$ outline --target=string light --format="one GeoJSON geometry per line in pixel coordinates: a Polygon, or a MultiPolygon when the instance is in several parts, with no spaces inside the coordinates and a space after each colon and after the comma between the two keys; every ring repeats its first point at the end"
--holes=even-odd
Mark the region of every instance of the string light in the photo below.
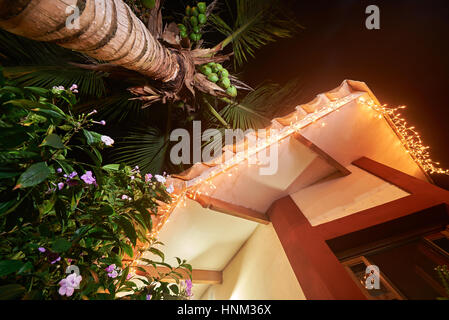
{"type": "MultiPolygon", "coordinates": [[[[221,164],[207,170],[197,177],[186,182],[186,186],[182,190],[178,190],[171,194],[172,202],[159,205],[158,214],[159,220],[157,224],[148,235],[150,242],[141,246],[130,265],[132,267],[136,267],[138,261],[141,257],[143,252],[150,247],[158,237],[160,231],[168,219],[175,208],[179,206],[186,207],[188,199],[196,200],[197,197],[203,193],[208,195],[207,191],[203,192],[200,190],[202,186],[212,189],[217,189],[211,180],[218,175],[225,173],[231,177],[236,171],[238,165],[247,161],[247,167],[251,166],[250,160],[257,155],[257,153],[275,143],[279,144],[285,142],[293,134],[333,112],[339,112],[341,107],[345,105],[349,102],[355,100],[360,104],[364,105],[378,113],[377,118],[380,119],[385,118],[399,137],[401,143],[419,166],[426,172],[430,174],[449,174],[449,171],[438,167],[439,163],[431,160],[428,146],[424,146],[420,136],[413,126],[409,128],[405,119],[400,117],[399,110],[405,109],[405,105],[395,108],[390,108],[385,105],[378,105],[371,98],[367,99],[363,98],[363,93],[358,92],[350,94],[348,96],[329,102],[327,106],[301,117],[295,116],[296,121],[291,123],[278,131],[274,130],[269,130],[263,142],[248,148],[247,152],[237,154],[232,157],[221,164]]],[[[322,128],[326,127],[326,122],[321,124],[322,128]]]]}
{"type": "Polygon", "coordinates": [[[407,106],[400,106],[395,108],[391,108],[386,105],[378,105],[371,99],[366,99],[361,97],[357,100],[363,104],[379,113],[378,118],[385,118],[390,124],[395,131],[401,141],[402,144],[405,148],[407,153],[409,153],[418,165],[428,174],[442,174],[449,175],[449,170],[439,167],[439,163],[432,160],[430,156],[429,147],[424,145],[421,136],[416,130],[414,126],[408,126],[406,120],[402,118],[399,110],[403,110],[407,106]]]}

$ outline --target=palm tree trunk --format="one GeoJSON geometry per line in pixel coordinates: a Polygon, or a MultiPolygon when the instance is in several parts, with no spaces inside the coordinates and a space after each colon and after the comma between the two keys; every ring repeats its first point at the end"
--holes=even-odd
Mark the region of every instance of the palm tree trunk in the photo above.
{"type": "Polygon", "coordinates": [[[136,71],[151,78],[167,82],[175,80],[181,68],[177,54],[165,47],[153,37],[141,20],[137,18],[127,5],[121,0],[0,0],[0,27],[12,33],[39,41],[48,41],[56,43],[60,46],[81,52],[93,58],[104,61],[136,71]],[[79,8],[79,19],[73,16],[74,10],[69,7],[79,8]]]}

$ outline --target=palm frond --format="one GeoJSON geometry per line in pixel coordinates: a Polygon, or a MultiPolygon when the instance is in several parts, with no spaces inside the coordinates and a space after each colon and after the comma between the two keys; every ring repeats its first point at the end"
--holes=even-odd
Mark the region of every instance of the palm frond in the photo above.
{"type": "Polygon", "coordinates": [[[291,37],[299,28],[303,28],[299,24],[286,14],[279,1],[273,0],[235,0],[236,12],[236,18],[232,26],[226,22],[217,15],[210,15],[210,20],[215,29],[227,37],[218,46],[224,47],[232,42],[235,59],[235,63],[240,66],[248,60],[248,56],[254,57],[255,50],[279,38],[284,38],[291,37]]]}
{"type": "Polygon", "coordinates": [[[35,86],[49,88],[53,86],[61,86],[69,87],[76,82],[82,95],[101,97],[105,92],[104,78],[108,75],[105,73],[81,69],[70,64],[73,62],[84,62],[86,59],[83,55],[67,49],[60,47],[55,44],[35,41],[14,35],[3,30],[0,30],[0,60],[4,67],[4,72],[6,76],[21,86],[35,86]]]}
{"type": "Polygon", "coordinates": [[[105,85],[103,79],[106,75],[102,73],[98,72],[81,69],[67,65],[51,65],[47,66],[36,65],[32,66],[8,67],[4,67],[4,74],[10,79],[21,86],[29,86],[49,88],[56,86],[63,86],[68,88],[73,84],[77,84],[81,95],[99,97],[104,96],[105,92],[105,85]]]}
{"type": "Polygon", "coordinates": [[[224,101],[228,103],[220,112],[220,114],[225,121],[234,129],[242,129],[242,130],[263,128],[268,125],[271,119],[269,117],[269,106],[267,103],[268,99],[279,89],[279,86],[272,84],[264,85],[247,94],[241,101],[237,102],[231,101],[225,98],[224,101]]]}
{"type": "Polygon", "coordinates": [[[248,94],[239,102],[234,102],[225,98],[224,101],[229,103],[219,112],[223,119],[234,129],[238,128],[243,130],[263,128],[268,126],[273,118],[292,111],[299,103],[303,102],[302,80],[298,78],[290,81],[286,85],[271,84],[273,83],[263,85],[248,94]]]}
{"type": "Polygon", "coordinates": [[[167,156],[169,144],[168,137],[161,132],[158,128],[152,127],[146,128],[138,128],[132,129],[128,136],[126,136],[116,149],[112,157],[114,162],[123,162],[131,166],[138,166],[143,173],[161,173],[163,170],[167,156]]]}
{"type": "Polygon", "coordinates": [[[103,119],[107,120],[107,122],[115,123],[122,122],[130,116],[137,117],[146,112],[142,108],[142,101],[138,100],[129,100],[135,96],[127,91],[123,90],[123,92],[95,100],[90,100],[84,103],[77,105],[74,107],[77,112],[86,113],[94,109],[98,111],[97,117],[103,119]]]}

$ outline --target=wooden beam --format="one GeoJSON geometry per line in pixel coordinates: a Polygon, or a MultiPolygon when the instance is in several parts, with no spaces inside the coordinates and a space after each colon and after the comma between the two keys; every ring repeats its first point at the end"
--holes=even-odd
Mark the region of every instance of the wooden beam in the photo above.
{"type": "MultiPolygon", "coordinates": [[[[192,283],[197,284],[222,284],[222,271],[203,270],[197,269],[192,269],[192,283]]],[[[137,269],[135,274],[142,276],[146,276],[157,277],[161,274],[165,274],[169,272],[169,268],[165,267],[159,267],[155,268],[152,266],[144,266],[140,265],[139,267],[145,269],[145,273],[141,270],[137,269]]],[[[185,280],[190,278],[187,272],[180,269],[175,271],[181,274],[183,279],[185,280]]],[[[168,277],[163,279],[163,281],[168,282],[175,282],[175,279],[168,277]]]]}
{"type": "Polygon", "coordinates": [[[293,136],[296,140],[307,147],[314,152],[320,157],[337,170],[344,176],[351,174],[351,171],[350,171],[345,167],[333,158],[328,154],[302,135],[298,133],[294,133],[293,136]]]}
{"type": "Polygon", "coordinates": [[[197,195],[195,199],[202,207],[206,208],[240,218],[264,224],[269,224],[270,221],[267,215],[249,208],[233,204],[214,198],[204,195],[197,195]]]}

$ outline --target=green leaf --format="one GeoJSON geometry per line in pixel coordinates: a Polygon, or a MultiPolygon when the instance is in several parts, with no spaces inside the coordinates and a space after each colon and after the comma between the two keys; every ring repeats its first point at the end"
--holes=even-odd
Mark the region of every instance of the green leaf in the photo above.
{"type": "Polygon", "coordinates": [[[46,96],[49,92],[49,90],[44,88],[36,87],[25,87],[23,88],[39,96],[46,96]]]}
{"type": "Polygon", "coordinates": [[[44,162],[40,162],[30,166],[19,178],[17,182],[16,188],[25,188],[34,186],[44,181],[51,173],[46,163],[44,162]]]}
{"type": "Polygon", "coordinates": [[[164,256],[163,252],[153,247],[152,247],[148,250],[152,253],[160,257],[163,262],[165,260],[165,256],[164,256]]]}
{"type": "Polygon", "coordinates": [[[28,261],[29,262],[27,262],[22,266],[18,272],[19,275],[26,273],[28,271],[33,269],[33,265],[32,263],[28,261]]]}
{"type": "Polygon", "coordinates": [[[26,291],[26,289],[22,286],[18,284],[10,284],[6,285],[0,286],[0,300],[11,300],[20,298],[26,291]]]}
{"type": "Polygon", "coordinates": [[[120,164],[109,164],[104,166],[101,168],[108,171],[118,171],[120,168],[120,164]]]}
{"type": "Polygon", "coordinates": [[[216,47],[223,48],[232,42],[236,65],[242,66],[244,62],[248,60],[248,55],[254,57],[255,51],[263,46],[280,38],[285,38],[292,37],[297,30],[303,27],[294,20],[289,14],[289,10],[282,5],[276,0],[235,0],[235,6],[237,15],[233,24],[227,23],[218,16],[213,14],[208,16],[213,26],[221,33],[227,37],[216,47]]]}
{"type": "Polygon", "coordinates": [[[63,143],[61,138],[57,135],[55,134],[51,134],[47,136],[42,143],[41,146],[48,146],[53,147],[57,149],[64,149],[65,147],[63,143]]]}
{"type": "Polygon", "coordinates": [[[126,235],[132,243],[134,245],[136,245],[137,235],[133,225],[129,220],[123,217],[119,217],[119,218],[115,220],[120,227],[122,228],[126,235]]]}
{"type": "Polygon", "coordinates": [[[125,253],[126,254],[130,257],[133,257],[133,250],[131,246],[127,244],[123,243],[122,242],[121,246],[125,253]]]}
{"type": "Polygon", "coordinates": [[[135,128],[131,130],[129,135],[120,143],[120,147],[113,150],[113,161],[119,163],[124,162],[131,166],[138,165],[142,172],[162,172],[163,170],[165,160],[169,152],[169,137],[163,134],[158,128],[150,127],[144,128],[135,128]]]}
{"type": "Polygon", "coordinates": [[[18,172],[16,171],[12,168],[4,167],[0,167],[0,179],[4,179],[14,177],[20,175],[21,172],[18,172]]]}
{"type": "Polygon", "coordinates": [[[29,100],[23,99],[17,100],[12,100],[5,103],[5,104],[9,104],[31,110],[36,113],[45,115],[51,117],[61,119],[65,119],[66,115],[61,109],[54,105],[49,103],[41,102],[37,102],[29,100]]]}
{"type": "Polygon", "coordinates": [[[5,202],[0,202],[0,216],[4,214],[6,212],[12,207],[16,204],[17,200],[15,199],[10,200],[5,202]]]}
{"type": "Polygon", "coordinates": [[[4,67],[0,66],[0,86],[4,86],[5,82],[5,79],[3,73],[3,68],[4,67]]]}
{"type": "Polygon", "coordinates": [[[18,260],[3,260],[1,261],[0,262],[0,277],[2,277],[12,273],[14,273],[21,269],[24,263],[18,260]]]}
{"type": "Polygon", "coordinates": [[[86,138],[87,142],[89,145],[93,145],[101,143],[101,137],[102,135],[96,132],[91,131],[84,129],[83,128],[83,133],[86,138]]]}
{"type": "Polygon", "coordinates": [[[72,242],[68,241],[65,239],[60,238],[55,241],[52,246],[52,250],[59,253],[67,251],[71,248],[72,244],[72,242]]]}
{"type": "Polygon", "coordinates": [[[103,205],[97,210],[93,211],[94,213],[94,214],[102,216],[108,216],[113,214],[114,213],[114,209],[109,205],[103,205]]]}
{"type": "Polygon", "coordinates": [[[179,293],[179,289],[178,285],[174,284],[171,284],[169,287],[172,292],[176,295],[180,294],[179,293]]]}

